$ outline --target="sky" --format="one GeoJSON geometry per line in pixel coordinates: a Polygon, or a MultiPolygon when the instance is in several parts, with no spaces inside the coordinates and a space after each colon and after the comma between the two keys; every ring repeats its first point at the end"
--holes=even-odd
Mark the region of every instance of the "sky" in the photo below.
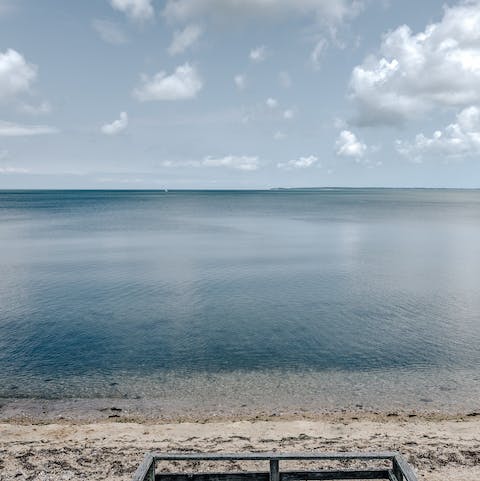
{"type": "Polygon", "coordinates": [[[242,189],[339,186],[364,187],[433,187],[480,188],[480,1],[392,0],[203,0],[0,0],[0,189],[58,188],[129,189],[242,189]]]}

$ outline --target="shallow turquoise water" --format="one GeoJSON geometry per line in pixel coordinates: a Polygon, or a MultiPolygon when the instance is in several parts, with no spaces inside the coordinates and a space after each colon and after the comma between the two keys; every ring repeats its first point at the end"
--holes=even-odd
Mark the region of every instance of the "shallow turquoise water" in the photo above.
{"type": "Polygon", "coordinates": [[[449,373],[462,396],[477,392],[479,379],[474,375],[480,363],[480,191],[367,189],[338,189],[310,191],[174,192],[130,191],[0,191],[0,396],[92,396],[115,395],[118,384],[124,386],[123,395],[132,395],[140,388],[128,389],[140,379],[192,379],[210,375],[222,378],[243,373],[250,379],[276,377],[280,371],[291,376],[360,373],[363,386],[380,373],[399,373],[414,393],[419,374],[432,387],[439,372],[449,373]],[[461,382],[474,383],[470,391],[461,382]]]}

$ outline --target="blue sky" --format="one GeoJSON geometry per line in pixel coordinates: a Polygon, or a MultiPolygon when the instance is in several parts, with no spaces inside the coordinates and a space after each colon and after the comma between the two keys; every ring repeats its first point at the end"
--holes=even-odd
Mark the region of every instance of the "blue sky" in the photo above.
{"type": "Polygon", "coordinates": [[[465,2],[365,0],[105,0],[76,2],[61,0],[0,0],[0,188],[249,188],[335,186],[480,187],[480,1],[465,2]]]}

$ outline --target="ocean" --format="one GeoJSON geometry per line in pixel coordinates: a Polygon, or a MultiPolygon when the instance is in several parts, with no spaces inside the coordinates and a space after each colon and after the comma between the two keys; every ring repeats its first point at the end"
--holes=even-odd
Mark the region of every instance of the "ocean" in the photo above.
{"type": "Polygon", "coordinates": [[[377,409],[438,409],[458,411],[477,408],[480,391],[480,190],[388,189],[296,189],[261,191],[0,191],[0,397],[54,399],[79,398],[155,399],[187,406],[278,406],[287,410],[336,409],[358,407],[377,409]]]}

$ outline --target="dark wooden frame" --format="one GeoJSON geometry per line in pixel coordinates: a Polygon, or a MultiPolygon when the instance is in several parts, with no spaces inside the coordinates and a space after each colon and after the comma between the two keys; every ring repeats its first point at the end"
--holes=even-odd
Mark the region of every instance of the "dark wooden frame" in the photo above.
{"type": "Polygon", "coordinates": [[[306,453],[288,454],[266,453],[214,454],[193,454],[161,453],[151,452],[146,454],[144,459],[135,474],[132,481],[299,481],[314,480],[383,479],[391,481],[417,481],[416,476],[407,461],[397,452],[380,452],[364,453],[354,452],[332,453],[306,453]],[[270,468],[269,472],[233,472],[211,473],[155,473],[157,461],[269,461],[270,468]],[[279,461],[292,461],[300,461],[304,460],[315,461],[346,461],[350,460],[369,461],[387,460],[391,462],[391,468],[375,469],[300,471],[280,471],[279,461]]]}

